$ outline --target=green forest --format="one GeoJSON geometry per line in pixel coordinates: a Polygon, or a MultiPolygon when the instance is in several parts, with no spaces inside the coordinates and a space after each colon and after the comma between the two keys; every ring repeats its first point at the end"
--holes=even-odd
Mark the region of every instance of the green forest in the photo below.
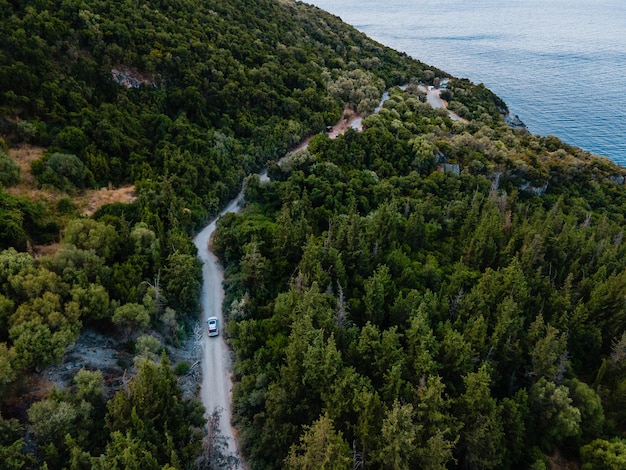
{"type": "Polygon", "coordinates": [[[201,403],[180,387],[191,365],[170,357],[190,339],[200,314],[201,265],[191,238],[244,187],[245,209],[220,217],[213,247],[225,269],[225,335],[234,355],[233,421],[245,462],[252,469],[626,469],[626,317],[625,170],[606,159],[505,123],[506,104],[482,85],[459,79],[382,45],[315,7],[291,0],[0,0],[0,466],[4,469],[157,469],[230,468],[201,403]],[[77,370],[67,387],[43,386],[50,367],[59,367],[84,334],[95,331],[121,350],[114,370],[77,370]],[[92,190],[133,186],[134,201],[108,203],[86,216],[79,201],[92,190]],[[464,121],[453,121],[445,109],[432,110],[417,85],[435,85],[448,77],[445,100],[464,121]],[[363,128],[332,139],[323,131],[341,120],[347,107],[363,116],[363,128]],[[14,155],[31,149],[37,156],[25,169],[14,155]],[[271,182],[263,181],[254,173],[266,166],[271,182]],[[385,90],[390,98],[374,113],[385,90]],[[291,150],[309,136],[305,150],[291,150]]]}

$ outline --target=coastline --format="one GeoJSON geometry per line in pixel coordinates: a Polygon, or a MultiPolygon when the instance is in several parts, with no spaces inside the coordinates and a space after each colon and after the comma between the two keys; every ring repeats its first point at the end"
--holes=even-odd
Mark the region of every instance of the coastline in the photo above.
{"type": "Polygon", "coordinates": [[[626,166],[626,100],[619,77],[624,75],[626,44],[623,39],[623,20],[626,4],[601,2],[590,9],[587,3],[580,1],[570,2],[565,10],[558,2],[500,2],[481,0],[471,6],[459,0],[448,2],[429,0],[418,5],[399,0],[370,2],[314,0],[313,4],[334,14],[379,42],[459,78],[464,77],[477,84],[482,83],[507,103],[512,119],[517,113],[530,133],[543,136],[554,135],[566,144],[578,147],[593,154],[607,157],[620,166],[626,166]],[[597,83],[594,87],[580,87],[580,77],[588,77],[597,83]]]}

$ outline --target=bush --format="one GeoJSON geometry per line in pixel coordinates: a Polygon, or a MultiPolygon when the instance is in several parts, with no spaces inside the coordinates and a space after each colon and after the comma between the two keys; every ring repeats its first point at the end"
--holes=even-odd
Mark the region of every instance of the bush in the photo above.
{"type": "Polygon", "coordinates": [[[71,198],[67,197],[65,197],[60,199],[57,203],[57,209],[60,213],[65,214],[72,214],[75,212],[76,208],[71,198]]]}
{"type": "Polygon", "coordinates": [[[76,188],[83,189],[86,183],[93,179],[88,172],[84,164],[76,155],[59,153],[58,152],[32,163],[32,170],[36,177],[40,185],[49,185],[67,191],[76,188]]]}
{"type": "Polygon", "coordinates": [[[73,126],[68,126],[59,132],[56,138],[56,143],[62,148],[70,151],[76,154],[83,155],[85,149],[88,145],[89,141],[82,130],[73,126]]]}
{"type": "Polygon", "coordinates": [[[161,343],[158,338],[150,335],[143,335],[136,339],[135,349],[137,354],[151,356],[149,355],[154,355],[162,348],[161,343]]]}
{"type": "Polygon", "coordinates": [[[14,161],[6,154],[2,148],[0,148],[0,185],[7,187],[12,186],[20,182],[20,169],[14,161]]]}
{"type": "Polygon", "coordinates": [[[440,91],[440,97],[441,99],[446,101],[449,102],[452,100],[453,96],[450,90],[444,89],[440,91]]]}
{"type": "Polygon", "coordinates": [[[181,376],[186,375],[190,369],[190,366],[188,362],[184,361],[178,363],[175,367],[174,371],[175,371],[176,375],[181,376]]]}
{"type": "Polygon", "coordinates": [[[38,144],[46,144],[48,139],[46,124],[38,120],[25,120],[17,123],[17,133],[20,139],[26,142],[38,144]]]}
{"type": "Polygon", "coordinates": [[[48,167],[56,174],[65,179],[73,185],[80,188],[84,187],[85,171],[85,166],[76,155],[59,153],[53,153],[48,161],[48,167]]]}

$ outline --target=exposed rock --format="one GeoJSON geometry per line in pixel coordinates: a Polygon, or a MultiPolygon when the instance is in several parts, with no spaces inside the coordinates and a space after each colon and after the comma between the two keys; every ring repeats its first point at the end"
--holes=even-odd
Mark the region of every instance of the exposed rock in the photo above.
{"type": "MultiPolygon", "coordinates": [[[[102,372],[105,382],[106,394],[111,395],[117,391],[121,383],[121,378],[126,375],[131,376],[135,374],[133,363],[134,355],[127,352],[125,343],[120,339],[109,337],[92,329],[87,328],[82,331],[78,340],[70,346],[61,364],[50,366],[40,374],[40,378],[47,384],[46,389],[53,387],[64,389],[71,386],[73,378],[80,369],[92,370],[98,370],[102,372]]],[[[167,352],[173,368],[180,362],[186,362],[192,365],[199,360],[201,356],[194,337],[183,342],[178,349],[168,345],[167,352]]],[[[199,371],[192,368],[187,375],[177,378],[185,399],[197,397],[201,375],[199,371]]]]}
{"type": "Polygon", "coordinates": [[[115,68],[111,70],[113,78],[117,83],[128,88],[138,88],[144,85],[149,85],[156,88],[154,77],[148,77],[134,69],[122,68],[115,68]]]}
{"type": "Polygon", "coordinates": [[[444,162],[443,167],[444,172],[449,173],[451,173],[457,176],[461,175],[460,174],[460,165],[458,164],[451,164],[445,163],[444,162]]]}
{"type": "Polygon", "coordinates": [[[522,184],[519,187],[520,190],[528,192],[531,192],[538,196],[539,196],[543,195],[546,191],[548,187],[548,182],[545,182],[543,186],[538,187],[536,186],[532,186],[530,182],[527,181],[522,184]]]}
{"type": "Polygon", "coordinates": [[[508,112],[504,117],[506,123],[511,127],[515,129],[525,129],[526,127],[525,123],[520,119],[518,115],[514,115],[512,117],[508,112]]]}

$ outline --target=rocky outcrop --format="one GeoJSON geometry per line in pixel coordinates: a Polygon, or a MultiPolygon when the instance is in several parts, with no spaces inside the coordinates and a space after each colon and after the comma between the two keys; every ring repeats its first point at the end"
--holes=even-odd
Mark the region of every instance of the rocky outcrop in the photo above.
{"type": "Polygon", "coordinates": [[[121,68],[113,68],[111,71],[114,81],[127,88],[139,88],[143,85],[148,85],[156,88],[156,83],[154,77],[149,77],[134,69],[119,67],[121,68]]]}
{"type": "Polygon", "coordinates": [[[504,117],[506,123],[511,127],[515,129],[526,129],[526,126],[524,122],[520,119],[518,115],[512,115],[512,116],[508,113],[506,113],[504,117]]]}

